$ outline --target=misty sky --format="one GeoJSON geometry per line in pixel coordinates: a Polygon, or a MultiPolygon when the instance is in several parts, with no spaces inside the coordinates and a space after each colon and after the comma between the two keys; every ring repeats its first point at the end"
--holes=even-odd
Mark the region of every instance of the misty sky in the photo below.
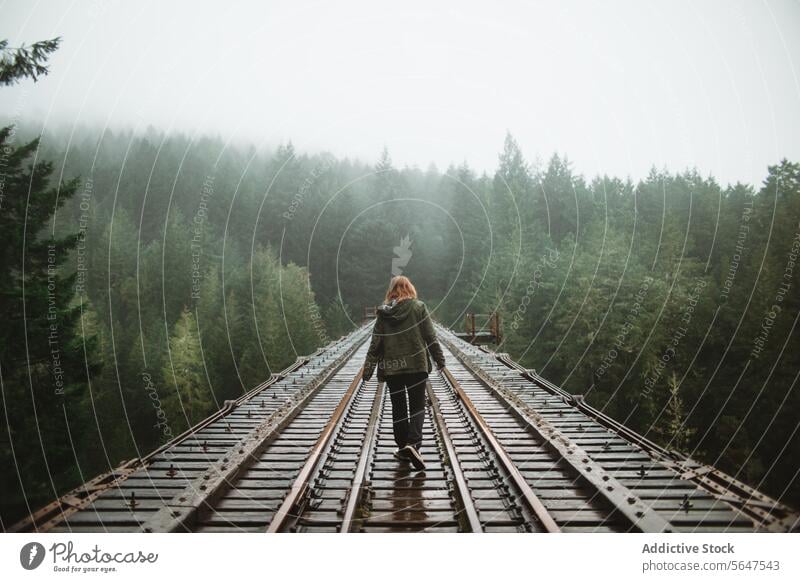
{"type": "Polygon", "coordinates": [[[396,165],[439,166],[466,161],[477,170],[493,170],[507,129],[517,138],[529,160],[546,159],[555,151],[567,154],[581,173],[642,177],[652,165],[677,170],[694,167],[723,181],[762,182],[768,165],[784,156],[800,162],[800,5],[797,1],[641,2],[268,2],[26,1],[0,2],[0,35],[15,44],[62,35],[63,47],[53,59],[50,77],[0,90],[0,111],[4,118],[24,119],[48,126],[78,123],[220,134],[224,139],[273,145],[290,138],[300,151],[328,151],[373,162],[386,144],[396,165]]]}

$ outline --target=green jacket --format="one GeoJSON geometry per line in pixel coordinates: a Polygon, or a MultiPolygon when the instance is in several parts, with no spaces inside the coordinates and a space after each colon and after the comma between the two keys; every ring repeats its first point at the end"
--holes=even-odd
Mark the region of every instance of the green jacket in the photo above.
{"type": "Polygon", "coordinates": [[[429,354],[440,369],[445,366],[444,355],[438,342],[430,316],[424,303],[416,299],[408,299],[398,303],[392,302],[377,308],[376,312],[377,316],[364,367],[363,379],[369,380],[375,368],[378,367],[378,380],[382,381],[387,376],[405,373],[425,372],[430,373],[432,369],[429,354]]]}

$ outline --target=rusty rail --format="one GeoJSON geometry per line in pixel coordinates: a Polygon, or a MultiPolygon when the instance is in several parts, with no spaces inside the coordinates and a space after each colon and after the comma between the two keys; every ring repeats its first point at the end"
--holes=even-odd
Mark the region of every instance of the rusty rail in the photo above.
{"type": "Polygon", "coordinates": [[[383,404],[384,384],[380,383],[377,387],[369,418],[364,441],[359,457],[353,481],[353,486],[348,495],[343,517],[340,533],[347,533],[352,531],[356,517],[356,513],[361,504],[364,490],[366,485],[369,462],[372,452],[372,447],[376,437],[381,409],[383,404]]]}
{"type": "Polygon", "coordinates": [[[484,529],[474,504],[471,493],[459,460],[450,434],[440,408],[439,401],[428,381],[426,383],[426,389],[435,420],[435,428],[444,445],[447,461],[453,473],[456,489],[456,495],[463,509],[470,532],[483,532],[484,529]]]}
{"type": "Polygon", "coordinates": [[[559,532],[560,529],[541,501],[529,485],[501,444],[495,437],[490,427],[450,371],[445,368],[439,371],[463,403],[472,419],[478,427],[491,447],[495,455],[511,478],[528,508],[539,521],[543,528],[549,533],[559,532]]]}
{"type": "Polygon", "coordinates": [[[346,411],[352,402],[356,392],[366,384],[361,381],[363,373],[363,366],[352,381],[333,413],[314,446],[308,459],[300,471],[291,488],[267,528],[267,533],[276,533],[280,531],[294,509],[298,507],[306,493],[311,476],[313,475],[324,452],[331,440],[346,411]]]}

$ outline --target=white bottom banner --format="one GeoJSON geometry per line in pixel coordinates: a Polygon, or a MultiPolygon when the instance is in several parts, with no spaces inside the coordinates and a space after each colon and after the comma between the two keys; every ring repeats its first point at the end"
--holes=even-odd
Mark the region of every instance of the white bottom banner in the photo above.
{"type": "Polygon", "coordinates": [[[403,581],[441,579],[453,582],[464,580],[506,580],[559,578],[616,581],[656,579],[701,580],[799,580],[800,537],[793,534],[692,534],[688,535],[612,534],[381,534],[371,535],[301,534],[256,535],[252,534],[7,534],[0,536],[0,571],[3,580],[81,579],[136,580],[147,578],[229,582],[262,579],[403,581]]]}

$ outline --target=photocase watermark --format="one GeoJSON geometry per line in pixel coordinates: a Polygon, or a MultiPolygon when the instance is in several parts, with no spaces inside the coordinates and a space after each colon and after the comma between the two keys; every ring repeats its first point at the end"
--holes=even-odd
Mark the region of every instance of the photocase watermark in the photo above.
{"type": "Polygon", "coordinates": [[[320,341],[321,345],[326,345],[330,343],[330,339],[328,335],[324,320],[318,306],[312,297],[309,297],[308,306],[312,326],[320,341]]]}
{"type": "Polygon", "coordinates": [[[200,296],[202,277],[201,264],[203,232],[205,223],[208,216],[208,203],[214,193],[214,188],[215,176],[212,174],[206,176],[201,188],[199,204],[193,219],[193,235],[190,243],[191,257],[191,299],[194,301],[200,300],[200,296]]]}
{"type": "Polygon", "coordinates": [[[547,248],[545,253],[542,254],[536,264],[524,294],[512,316],[510,327],[516,332],[526,312],[531,300],[542,283],[543,270],[548,267],[552,268],[556,265],[560,258],[558,249],[554,248],[547,248]]]}
{"type": "Polygon", "coordinates": [[[44,546],[40,543],[36,542],[29,542],[22,546],[20,553],[20,563],[23,568],[27,570],[34,570],[42,564],[46,554],[44,546]]]}
{"type": "Polygon", "coordinates": [[[282,215],[285,220],[290,221],[294,218],[297,212],[302,206],[307,196],[308,192],[313,185],[321,176],[329,171],[333,165],[333,159],[325,159],[323,163],[313,169],[300,186],[290,202],[288,208],[282,215]]]}
{"type": "Polygon", "coordinates": [[[90,203],[94,192],[94,183],[91,177],[84,182],[84,187],[80,195],[79,210],[80,210],[76,249],[76,256],[77,260],[76,271],[75,290],[76,294],[85,295],[85,288],[88,271],[86,256],[87,242],[86,240],[87,236],[91,207],[90,203]]]}
{"type": "Polygon", "coordinates": [[[156,563],[160,557],[158,553],[139,550],[127,551],[108,551],[102,548],[97,544],[87,550],[78,550],[72,541],[65,542],[55,542],[47,550],[40,542],[30,542],[23,545],[20,551],[20,565],[26,570],[34,570],[42,565],[49,552],[52,562],[53,572],[74,573],[108,573],[118,571],[118,566],[139,564],[144,565],[156,563]]]}
{"type": "Polygon", "coordinates": [[[594,373],[598,376],[603,376],[619,355],[619,350],[623,349],[626,341],[630,333],[635,327],[635,322],[638,318],[642,310],[644,301],[648,291],[654,279],[649,276],[645,276],[639,289],[634,297],[634,301],[626,316],[625,320],[619,332],[615,335],[614,340],[613,347],[606,353],[600,366],[594,373]]]}
{"type": "Polygon", "coordinates": [[[667,347],[656,365],[645,380],[642,394],[648,397],[659,380],[670,361],[676,356],[676,351],[680,343],[687,333],[698,302],[702,294],[703,290],[707,285],[707,281],[701,277],[696,280],[694,286],[687,299],[686,303],[682,309],[682,314],[680,320],[681,325],[676,328],[671,337],[667,347]]]}
{"type": "Polygon", "coordinates": [[[140,373],[145,391],[152,402],[153,407],[155,411],[157,421],[153,426],[160,431],[160,438],[162,443],[172,440],[173,434],[156,388],[151,376],[148,372],[144,371],[140,373]]]}
{"type": "Polygon", "coordinates": [[[750,359],[757,359],[763,352],[776,319],[782,310],[781,305],[790,290],[795,268],[800,251],[800,222],[787,255],[787,259],[783,273],[771,306],[769,310],[762,320],[760,330],[754,341],[750,354],[750,359]]]}
{"type": "Polygon", "coordinates": [[[749,224],[753,210],[753,202],[751,200],[746,202],[741,216],[736,245],[729,265],[727,274],[722,286],[721,297],[727,299],[735,279],[745,247],[745,243],[749,233],[749,224]]]}
{"type": "Polygon", "coordinates": [[[392,276],[400,276],[403,272],[403,268],[405,268],[409,262],[413,254],[411,250],[412,241],[408,235],[401,238],[398,246],[393,247],[394,256],[391,265],[391,270],[392,276]]]}

